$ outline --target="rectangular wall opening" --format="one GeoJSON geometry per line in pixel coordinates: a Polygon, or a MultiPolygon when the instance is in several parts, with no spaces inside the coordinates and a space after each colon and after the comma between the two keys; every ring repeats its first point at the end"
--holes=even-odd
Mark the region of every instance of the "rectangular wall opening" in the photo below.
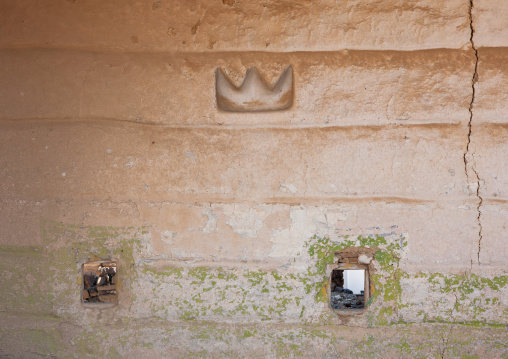
{"type": "Polygon", "coordinates": [[[332,309],[345,310],[363,310],[365,307],[365,288],[367,280],[366,279],[366,270],[362,269],[335,269],[331,271],[330,294],[330,304],[332,309]]]}
{"type": "Polygon", "coordinates": [[[104,304],[113,304],[117,302],[117,294],[116,290],[117,278],[117,267],[116,263],[108,261],[98,261],[83,264],[83,280],[82,301],[83,303],[104,304]]]}

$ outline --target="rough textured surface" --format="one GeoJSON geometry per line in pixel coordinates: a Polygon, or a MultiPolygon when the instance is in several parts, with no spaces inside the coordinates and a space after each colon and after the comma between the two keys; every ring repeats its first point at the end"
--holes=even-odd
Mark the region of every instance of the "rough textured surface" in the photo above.
{"type": "MultiPolygon", "coordinates": [[[[233,0],[194,1],[0,0],[0,273],[0,357],[11,358],[237,358],[508,358],[508,273],[506,239],[508,235],[508,173],[506,169],[508,126],[507,9],[503,1],[373,1],[269,1],[233,0]],[[250,113],[220,111],[217,105],[216,72],[218,68],[238,87],[250,67],[258,68],[261,79],[271,88],[289,64],[293,68],[292,103],[287,110],[250,113]],[[328,269],[334,265],[336,251],[354,251],[367,246],[374,254],[369,269],[370,296],[361,315],[339,316],[330,309],[328,269]],[[83,306],[83,262],[116,262],[115,289],[119,302],[104,308],[83,306]]],[[[269,110],[275,99],[258,96],[258,109],[269,110]]]]}
{"type": "Polygon", "coordinates": [[[396,232],[407,237],[408,258],[404,265],[413,270],[422,270],[429,267],[459,269],[469,264],[476,256],[476,243],[478,228],[476,221],[476,203],[451,202],[438,204],[430,202],[406,202],[395,199],[382,199],[378,202],[368,199],[332,204],[335,200],[317,205],[312,199],[309,204],[276,204],[248,203],[177,203],[173,202],[133,201],[115,202],[78,200],[70,201],[3,201],[1,207],[12,211],[2,210],[2,220],[10,224],[2,236],[3,244],[10,245],[39,246],[43,232],[40,222],[28,220],[35,217],[52,218],[61,222],[78,223],[82,226],[96,225],[121,227],[150,225],[148,244],[150,251],[142,255],[143,260],[158,259],[181,261],[190,260],[206,263],[218,261],[247,263],[262,267],[264,262],[277,266],[294,261],[294,256],[304,251],[302,245],[314,235],[327,236],[365,235],[396,232]],[[442,233],[447,233],[449,237],[457,238],[453,243],[442,239],[442,233]],[[18,242],[18,238],[24,238],[24,243],[18,242]]]}
{"type": "Polygon", "coordinates": [[[15,199],[22,190],[24,199],[64,198],[79,198],[98,199],[107,197],[115,201],[136,199],[189,201],[209,198],[230,200],[291,198],[295,201],[302,197],[320,198],[405,197],[409,199],[426,199],[467,197],[463,164],[463,157],[466,127],[457,125],[375,127],[279,129],[232,129],[166,128],[134,123],[123,124],[105,121],[89,123],[74,120],[53,122],[23,121],[4,123],[0,138],[5,147],[0,192],[4,198],[15,199]],[[19,157],[33,159],[35,166],[19,166],[19,157]],[[443,149],[447,152],[445,156],[438,155],[443,149]]]}
{"type": "Polygon", "coordinates": [[[443,50],[404,52],[347,51],[343,52],[274,54],[270,53],[223,53],[201,54],[124,54],[69,50],[17,50],[1,50],[4,71],[0,73],[0,81],[11,85],[0,89],[0,117],[13,119],[96,118],[171,125],[248,126],[317,126],[374,125],[420,123],[467,122],[471,93],[471,74],[474,70],[474,55],[469,51],[443,50]],[[287,65],[293,66],[295,89],[294,105],[287,111],[252,114],[242,114],[216,111],[215,72],[219,66],[236,85],[240,84],[248,68],[254,65],[269,84],[273,85],[287,65]]]}
{"type": "Polygon", "coordinates": [[[508,88],[506,85],[508,82],[508,48],[481,48],[478,53],[479,54],[478,81],[475,86],[476,92],[474,107],[475,117],[475,122],[480,123],[484,122],[491,123],[508,123],[508,88]]]}
{"type": "Polygon", "coordinates": [[[29,0],[15,1],[3,0],[1,4],[0,31],[6,35],[1,38],[0,45],[17,47],[36,44],[65,47],[126,49],[132,51],[160,50],[169,51],[279,51],[360,49],[407,50],[435,48],[461,48],[469,42],[468,0],[435,1],[431,0],[395,0],[387,3],[374,0],[339,1],[327,0],[318,3],[308,0],[259,1],[255,0],[212,0],[187,1],[165,0],[145,1],[133,0],[127,1],[117,0],[105,2],[98,0],[75,1],[41,0],[29,0]]]}
{"type": "Polygon", "coordinates": [[[506,47],[508,44],[508,30],[507,26],[508,20],[508,3],[503,0],[475,0],[473,14],[474,18],[475,38],[475,43],[480,47],[506,47]]]}
{"type": "Polygon", "coordinates": [[[156,319],[119,321],[112,325],[96,325],[93,330],[86,330],[53,317],[17,317],[2,315],[2,321],[13,327],[8,336],[2,337],[3,354],[8,357],[21,355],[25,358],[39,358],[50,355],[61,357],[80,358],[106,357],[111,358],[158,358],[162,357],[181,358],[196,357],[209,358],[291,358],[295,357],[340,358],[395,358],[439,358],[443,357],[468,358],[502,358],[506,351],[505,328],[466,328],[448,325],[395,326],[391,328],[358,328],[330,326],[312,327],[300,327],[281,325],[219,325],[208,323],[196,325],[160,321],[156,319]],[[26,344],[17,351],[14,345],[21,341],[26,344]],[[188,343],[194,344],[188,348],[188,343]]]}

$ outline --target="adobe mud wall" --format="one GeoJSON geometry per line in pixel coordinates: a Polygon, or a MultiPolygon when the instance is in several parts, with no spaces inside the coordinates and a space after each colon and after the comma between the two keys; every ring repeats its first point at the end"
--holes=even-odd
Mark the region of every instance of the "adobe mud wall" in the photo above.
{"type": "Polygon", "coordinates": [[[507,358],[508,290],[507,239],[508,229],[508,2],[502,0],[308,1],[200,0],[196,1],[0,0],[0,357],[11,358],[225,358],[331,357],[354,358],[507,358]],[[336,260],[334,252],[351,247],[376,248],[370,281],[371,297],[363,314],[343,317],[330,309],[327,269],[336,260]],[[81,300],[83,287],[82,264],[99,259],[116,262],[118,304],[104,308],[84,306],[81,300]],[[218,70],[232,86],[218,92],[218,70]],[[255,73],[237,93],[249,68],[258,69],[262,83],[255,73]],[[270,85],[284,92],[279,99],[271,98],[270,85]],[[278,79],[291,65],[291,83],[278,79]],[[228,100],[218,109],[218,94],[228,100]]]}

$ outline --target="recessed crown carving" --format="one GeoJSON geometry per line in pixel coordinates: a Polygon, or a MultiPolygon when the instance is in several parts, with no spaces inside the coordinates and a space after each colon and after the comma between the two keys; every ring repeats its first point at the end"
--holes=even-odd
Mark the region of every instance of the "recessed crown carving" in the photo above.
{"type": "Polygon", "coordinates": [[[242,83],[239,87],[234,86],[220,69],[216,69],[216,95],[218,108],[224,111],[239,112],[247,112],[270,111],[284,110],[290,108],[293,103],[293,73],[292,66],[288,66],[284,71],[273,88],[270,88],[262,78],[257,70],[252,67],[247,71],[242,83]]]}

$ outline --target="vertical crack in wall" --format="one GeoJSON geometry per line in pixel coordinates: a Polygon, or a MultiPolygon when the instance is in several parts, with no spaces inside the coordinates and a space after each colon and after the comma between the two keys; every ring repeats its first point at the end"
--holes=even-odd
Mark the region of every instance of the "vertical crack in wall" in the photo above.
{"type": "Polygon", "coordinates": [[[483,202],[480,192],[480,187],[481,181],[475,165],[474,154],[470,152],[473,115],[473,109],[475,97],[475,87],[478,77],[478,52],[474,42],[474,32],[472,12],[473,8],[473,0],[470,0],[469,7],[470,41],[475,57],[475,65],[471,83],[472,91],[472,95],[469,107],[469,113],[470,115],[468,125],[468,131],[466,151],[465,151],[464,156],[465,172],[467,181],[468,191],[470,191],[471,185],[469,171],[472,171],[474,178],[474,189],[478,198],[478,203],[477,210],[478,214],[477,219],[479,227],[478,240],[477,260],[480,265],[480,255],[482,238],[481,209],[483,202]]]}

